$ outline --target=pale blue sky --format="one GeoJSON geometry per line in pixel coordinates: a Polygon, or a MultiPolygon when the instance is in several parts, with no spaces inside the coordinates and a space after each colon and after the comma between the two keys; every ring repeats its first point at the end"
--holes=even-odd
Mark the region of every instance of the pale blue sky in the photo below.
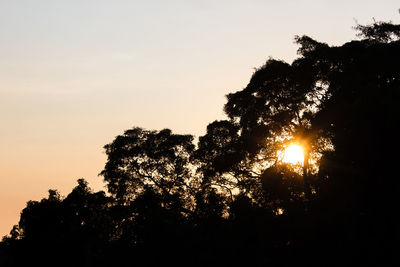
{"type": "Polygon", "coordinates": [[[208,123],[224,117],[222,110],[226,94],[242,89],[247,83],[255,68],[261,66],[269,56],[291,62],[296,56],[296,47],[293,42],[294,35],[308,34],[320,41],[338,45],[355,37],[352,27],[356,18],[361,23],[371,23],[374,16],[377,20],[391,20],[399,24],[399,1],[342,1],[269,1],[265,0],[221,1],[165,1],[47,0],[0,0],[0,235],[5,235],[18,220],[19,213],[27,201],[44,197],[48,188],[58,188],[64,196],[70,191],[79,177],[85,177],[95,189],[102,189],[102,178],[97,176],[106,162],[102,147],[116,136],[132,126],[139,126],[151,129],[171,128],[175,132],[202,135],[208,123]]]}

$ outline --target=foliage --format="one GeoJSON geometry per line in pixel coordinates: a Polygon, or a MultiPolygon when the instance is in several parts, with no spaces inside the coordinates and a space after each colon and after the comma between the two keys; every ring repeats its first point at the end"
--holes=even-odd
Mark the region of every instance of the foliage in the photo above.
{"type": "Polygon", "coordinates": [[[143,265],[209,265],[284,266],[304,264],[319,266],[365,265],[372,266],[393,266],[395,253],[394,245],[399,233],[395,218],[399,191],[395,158],[390,156],[396,142],[399,113],[397,102],[400,96],[400,54],[399,25],[385,22],[374,22],[371,26],[356,25],[360,39],[351,41],[339,46],[330,46],[306,36],[296,36],[299,57],[290,64],[271,58],[253,74],[247,86],[242,90],[228,95],[224,110],[228,119],[210,123],[204,136],[200,137],[197,147],[193,143],[193,136],[174,134],[171,130],[151,131],[136,127],[126,131],[104,147],[108,158],[102,174],[109,193],[91,191],[84,179],[78,180],[78,184],[67,197],[63,198],[54,190],[49,190],[49,196],[39,201],[29,201],[21,214],[20,221],[0,244],[0,265],[5,266],[18,266],[30,263],[30,259],[39,257],[41,265],[51,265],[68,255],[66,263],[75,266],[113,265],[118,266],[143,265]],[[280,162],[277,152],[292,142],[300,143],[305,151],[304,163],[298,166],[280,162]]]}
{"type": "Polygon", "coordinates": [[[105,168],[101,173],[107,183],[108,190],[121,202],[131,201],[143,192],[149,187],[162,195],[166,203],[175,196],[184,198],[185,189],[190,188],[191,168],[191,156],[194,148],[192,135],[182,135],[172,134],[171,130],[167,129],[158,132],[145,130],[137,127],[126,131],[123,135],[117,136],[113,142],[105,146],[105,150],[108,158],[105,168]]]}

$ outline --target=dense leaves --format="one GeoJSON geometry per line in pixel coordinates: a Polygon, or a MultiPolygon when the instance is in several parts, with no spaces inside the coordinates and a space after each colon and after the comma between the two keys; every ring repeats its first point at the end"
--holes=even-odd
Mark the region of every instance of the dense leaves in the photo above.
{"type": "Polygon", "coordinates": [[[192,153],[194,148],[192,135],[180,135],[172,134],[170,130],[166,129],[161,131],[150,131],[139,128],[134,128],[126,131],[122,136],[117,136],[113,142],[105,146],[106,153],[108,158],[105,168],[101,173],[106,181],[109,192],[113,194],[118,201],[125,202],[131,200],[141,193],[147,188],[151,188],[165,197],[166,201],[173,196],[183,197],[184,192],[189,186],[191,174],[190,163],[192,153]]]}
{"type": "Polygon", "coordinates": [[[126,131],[104,147],[108,158],[102,173],[109,193],[92,192],[83,178],[78,181],[78,185],[65,199],[52,189],[42,201],[29,201],[21,214],[20,221],[0,244],[0,265],[5,266],[19,266],[30,263],[33,259],[42,266],[66,263],[75,266],[113,265],[118,266],[202,265],[285,266],[304,264],[318,266],[394,266],[395,245],[399,236],[399,229],[395,219],[399,192],[395,156],[390,156],[396,149],[399,112],[397,102],[400,97],[400,54],[399,25],[383,22],[375,22],[368,26],[356,25],[360,39],[351,41],[340,46],[330,46],[306,36],[296,36],[299,57],[290,64],[271,58],[253,74],[248,85],[242,90],[228,95],[224,108],[228,119],[210,123],[204,136],[200,137],[196,147],[191,135],[174,134],[171,130],[151,131],[137,127],[126,131]],[[292,142],[300,144],[305,152],[303,164],[283,163],[278,153],[292,142]]]}

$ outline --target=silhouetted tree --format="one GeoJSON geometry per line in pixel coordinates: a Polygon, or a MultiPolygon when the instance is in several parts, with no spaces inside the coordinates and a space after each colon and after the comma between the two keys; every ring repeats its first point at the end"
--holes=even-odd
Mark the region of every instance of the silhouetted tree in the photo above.
{"type": "Polygon", "coordinates": [[[78,184],[66,198],[62,198],[56,190],[49,190],[49,196],[39,201],[29,201],[21,213],[19,224],[15,226],[10,237],[6,238],[7,260],[11,266],[21,266],[30,264],[43,266],[58,265],[92,266],[100,261],[102,252],[106,244],[111,240],[114,230],[113,220],[109,215],[107,210],[111,200],[102,192],[92,193],[85,180],[79,179],[78,184]]]}
{"type": "Polygon", "coordinates": [[[108,158],[102,174],[106,183],[110,196],[103,192],[92,192],[85,179],[79,179],[76,187],[64,198],[55,190],[49,190],[49,196],[39,201],[29,201],[21,214],[20,221],[0,244],[0,266],[19,266],[29,264],[83,266],[115,265],[120,266],[200,265],[289,266],[303,264],[318,266],[394,266],[399,229],[396,218],[399,190],[397,158],[391,155],[396,149],[399,112],[397,105],[400,95],[400,26],[392,23],[375,22],[371,25],[356,25],[360,39],[351,41],[340,46],[330,46],[306,36],[296,37],[299,57],[291,63],[270,59],[252,75],[249,83],[243,90],[229,94],[224,109],[229,119],[210,123],[204,136],[200,137],[196,148],[191,135],[174,134],[169,130],[153,131],[137,128],[128,130],[104,147],[108,158]],[[281,162],[278,152],[294,141],[302,145],[305,151],[305,159],[301,166],[281,162]]]}
{"type": "Polygon", "coordinates": [[[106,181],[109,192],[113,194],[117,200],[122,203],[130,201],[134,199],[144,191],[146,187],[151,187],[156,192],[162,195],[166,205],[175,197],[185,198],[186,189],[190,187],[192,169],[191,168],[191,158],[194,148],[192,135],[183,135],[173,134],[170,130],[166,129],[159,131],[150,131],[139,128],[134,128],[126,131],[123,135],[117,136],[113,142],[105,146],[106,153],[108,158],[105,168],[101,173],[106,181]]]}

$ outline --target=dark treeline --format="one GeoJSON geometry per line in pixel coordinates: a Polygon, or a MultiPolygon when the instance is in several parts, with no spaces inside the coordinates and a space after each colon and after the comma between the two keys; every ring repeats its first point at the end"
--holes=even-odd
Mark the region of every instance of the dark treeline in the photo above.
{"type": "Polygon", "coordinates": [[[255,71],[246,87],[242,90],[228,95],[224,110],[229,119],[210,123],[196,146],[192,135],[173,134],[171,130],[151,131],[136,127],[126,131],[104,147],[108,158],[102,173],[108,192],[93,192],[84,179],[78,179],[78,185],[64,198],[55,190],[49,190],[49,196],[39,201],[29,201],[21,213],[20,221],[0,243],[0,266],[168,266],[228,266],[232,265],[253,266],[395,266],[397,261],[396,256],[400,228],[397,220],[399,188],[397,162],[400,80],[400,25],[383,22],[375,22],[368,26],[356,25],[359,38],[338,46],[330,46],[306,36],[296,36],[299,57],[291,64],[272,59],[255,71]],[[304,163],[296,165],[282,162],[278,152],[294,141],[304,148],[304,163]]]}

